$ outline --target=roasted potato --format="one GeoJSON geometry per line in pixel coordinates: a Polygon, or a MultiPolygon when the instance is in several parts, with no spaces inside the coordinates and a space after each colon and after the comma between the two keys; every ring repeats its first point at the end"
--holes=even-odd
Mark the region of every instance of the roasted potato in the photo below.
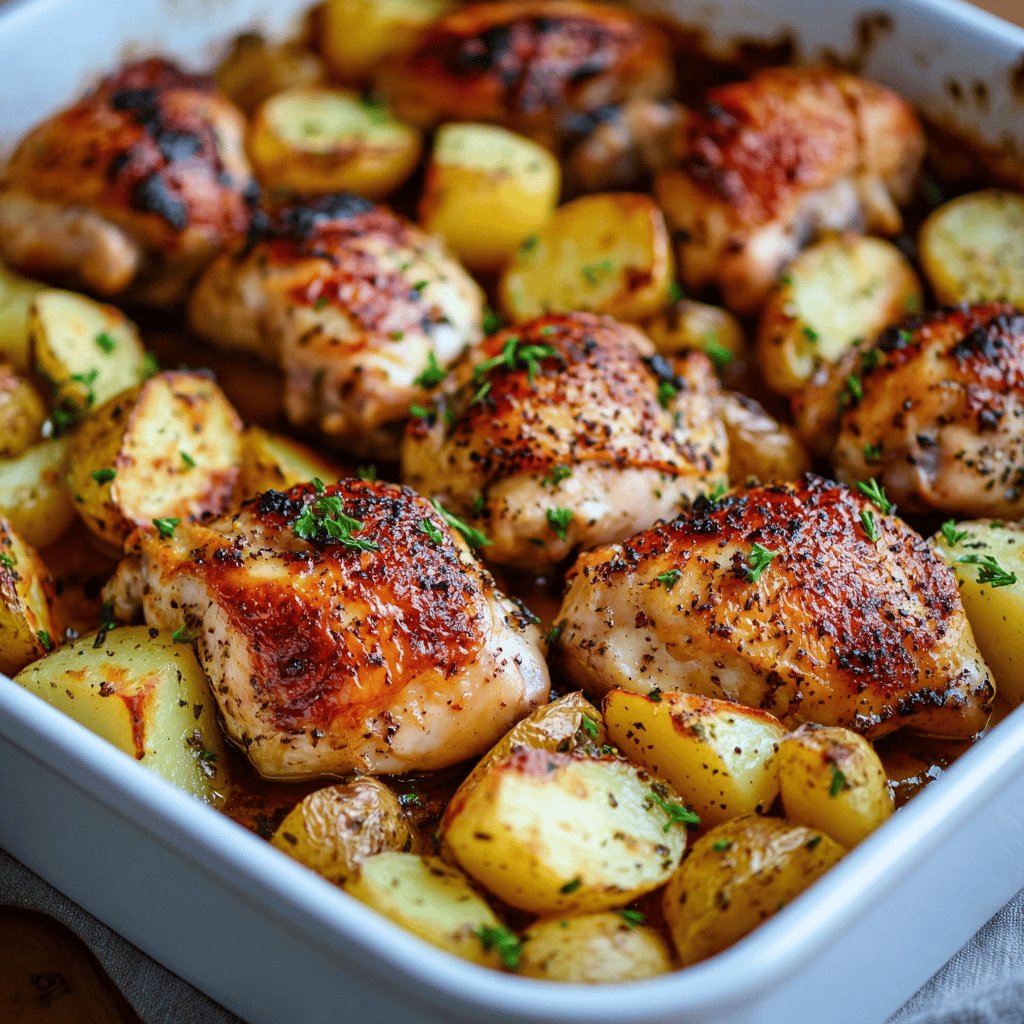
{"type": "Polygon", "coordinates": [[[950,520],[932,540],[942,558],[951,566],[958,576],[963,605],[979,648],[994,677],[998,693],[1015,704],[1024,702],[1024,525],[1003,523],[991,520],[977,520],[957,523],[950,520]]]}
{"type": "Polygon", "coordinates": [[[65,437],[35,444],[13,459],[0,461],[0,515],[9,521],[18,535],[34,547],[43,548],[57,540],[75,518],[75,506],[65,478],[69,442],[65,437]]]}
{"type": "Polygon", "coordinates": [[[455,7],[453,0],[326,0],[322,13],[321,49],[332,71],[339,79],[351,83],[364,82],[383,59],[411,47],[421,30],[455,7]]]}
{"type": "Polygon", "coordinates": [[[657,932],[641,924],[643,915],[632,911],[618,912],[601,912],[571,917],[551,918],[534,922],[522,936],[522,954],[519,973],[525,976],[551,981],[580,984],[605,984],[636,981],[666,973],[672,969],[671,954],[665,942],[657,932]]]}
{"type": "Polygon", "coordinates": [[[778,776],[774,759],[785,730],[779,721],[766,712],[727,701],[678,692],[639,694],[613,688],[604,698],[603,713],[610,738],[628,757],[671,785],[706,824],[711,825],[748,813],[768,811],[778,792],[778,776]]]}
{"type": "Polygon", "coordinates": [[[786,817],[792,821],[823,831],[849,850],[856,845],[892,815],[894,806],[882,763],[869,742],[859,735],[845,728],[819,726],[807,722],[780,742],[777,764],[782,801],[786,817]]]}
{"type": "Polygon", "coordinates": [[[415,844],[414,832],[393,791],[381,780],[370,777],[357,777],[348,783],[329,786],[311,793],[298,803],[284,819],[271,839],[272,845],[334,883],[343,884],[362,862],[372,856],[385,851],[409,851],[415,844]]]}
{"type": "Polygon", "coordinates": [[[309,195],[350,191],[374,199],[386,196],[406,180],[416,166],[423,146],[419,131],[395,119],[382,103],[346,90],[309,86],[292,88],[271,96],[258,107],[250,126],[248,147],[257,177],[267,189],[286,189],[309,195]]]}
{"type": "Polygon", "coordinates": [[[665,355],[674,355],[687,350],[704,351],[712,360],[719,371],[743,359],[745,352],[745,338],[742,325],[733,314],[721,307],[684,298],[673,302],[661,313],[645,324],[645,331],[654,343],[659,352],[665,355]]]}
{"type": "Polygon", "coordinates": [[[783,820],[752,815],[731,820],[714,828],[696,842],[682,866],[670,880],[663,895],[663,912],[680,961],[684,967],[702,960],[729,947],[798,896],[842,857],[845,851],[825,833],[783,820]]]}
{"type": "Polygon", "coordinates": [[[165,372],[128,391],[122,392],[94,411],[75,432],[70,445],[68,481],[76,501],[76,509],[96,538],[118,549],[134,528],[161,519],[194,517],[206,512],[222,512],[231,500],[240,464],[241,420],[212,378],[200,372],[165,372]]]}
{"type": "Polygon", "coordinates": [[[685,846],[687,813],[669,790],[655,786],[647,775],[617,757],[583,757],[522,747],[506,757],[489,765],[482,778],[466,792],[457,794],[446,811],[440,829],[443,846],[470,877],[510,905],[539,914],[600,910],[623,906],[665,882],[680,861],[685,846]]]}
{"type": "Polygon", "coordinates": [[[869,342],[885,327],[922,308],[922,290],[914,270],[898,248],[886,241],[871,237],[849,235],[820,241],[799,254],[771,292],[761,314],[757,339],[757,353],[764,379],[771,389],[786,395],[796,393],[808,382],[818,365],[836,362],[856,341],[869,342]]]}
{"type": "Polygon", "coordinates": [[[0,672],[10,676],[57,646],[62,640],[60,620],[58,616],[54,581],[36,550],[19,536],[8,521],[0,518],[0,672]]]}
{"type": "Polygon", "coordinates": [[[776,420],[754,399],[736,392],[723,392],[717,407],[728,438],[730,483],[743,486],[752,480],[763,482],[798,480],[811,466],[811,457],[793,428],[776,420]]]}
{"type": "Polygon", "coordinates": [[[443,125],[436,134],[419,207],[419,220],[425,229],[444,238],[455,255],[472,271],[493,271],[499,269],[526,239],[542,229],[551,217],[559,198],[561,171],[557,159],[539,144],[496,125],[460,123],[443,125]]]}
{"type": "Polygon", "coordinates": [[[363,861],[344,886],[347,892],[368,906],[424,940],[448,952],[484,966],[499,967],[499,953],[487,939],[488,933],[502,929],[501,922],[463,874],[437,857],[424,857],[413,853],[381,852],[363,861]]]}
{"type": "Polygon", "coordinates": [[[334,482],[343,475],[338,467],[306,446],[285,436],[257,427],[249,427],[242,433],[241,462],[235,491],[237,500],[246,499],[269,489],[286,490],[293,486],[318,478],[326,482],[334,482]]]}
{"type": "Polygon", "coordinates": [[[20,672],[14,680],[173,784],[210,804],[222,805],[230,788],[213,693],[190,645],[181,638],[140,626],[111,629],[79,639],[35,662],[20,672]]]}
{"type": "Polygon", "coordinates": [[[662,214],[649,195],[622,192],[585,195],[558,208],[545,226],[522,244],[506,266],[499,284],[500,303],[507,317],[516,323],[548,312],[563,313],[581,310],[605,313],[623,320],[640,321],[653,316],[667,304],[674,275],[674,263],[668,231],[662,214]]]}
{"type": "Polygon", "coordinates": [[[46,285],[25,277],[0,264],[0,358],[11,363],[18,369],[29,368],[28,318],[29,308],[34,297],[46,285]]]}
{"type": "Polygon", "coordinates": [[[1024,194],[994,189],[989,189],[958,197],[934,211],[922,226],[919,238],[919,250],[922,266],[939,302],[945,304],[991,300],[1005,301],[1020,306],[1024,305],[1024,194]]]}
{"type": "Polygon", "coordinates": [[[250,32],[237,37],[215,72],[215,83],[236,105],[249,115],[263,101],[274,94],[290,88],[317,85],[324,81],[325,71],[323,60],[315,53],[296,43],[270,43],[258,33],[250,32]]]}
{"type": "Polygon", "coordinates": [[[0,459],[12,459],[22,454],[30,447],[41,440],[41,433],[48,414],[47,407],[34,386],[28,379],[17,372],[13,365],[0,363],[0,459]]]}

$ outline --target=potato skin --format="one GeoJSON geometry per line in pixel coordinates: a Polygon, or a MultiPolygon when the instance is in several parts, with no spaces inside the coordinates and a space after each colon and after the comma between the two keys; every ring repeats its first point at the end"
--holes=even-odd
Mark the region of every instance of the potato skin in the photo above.
{"type": "Polygon", "coordinates": [[[28,379],[18,373],[11,364],[1,363],[0,368],[0,459],[10,459],[20,456],[30,447],[41,439],[41,431],[47,417],[47,408],[36,389],[28,379]]]}
{"type": "Polygon", "coordinates": [[[58,539],[75,518],[75,506],[65,479],[69,442],[66,437],[41,442],[31,446],[14,459],[0,461],[0,516],[5,517],[24,540],[38,548],[46,547],[58,539]]]}
{"type": "Polygon", "coordinates": [[[696,841],[685,862],[668,883],[663,896],[663,910],[681,965],[687,966],[707,958],[731,946],[805,890],[843,856],[844,849],[823,833],[784,820],[750,815],[721,824],[696,841]]]}
{"type": "Polygon", "coordinates": [[[322,59],[316,54],[295,43],[272,44],[257,33],[249,32],[238,36],[216,70],[214,80],[222,92],[247,114],[251,114],[256,107],[271,95],[292,87],[316,85],[323,81],[325,72],[322,59]]]}
{"type": "Polygon", "coordinates": [[[731,484],[742,486],[754,481],[765,483],[800,479],[811,467],[811,456],[793,428],[776,420],[754,399],[737,392],[723,392],[718,404],[719,413],[727,434],[729,449],[729,476],[731,484]]]}
{"type": "Polygon", "coordinates": [[[235,489],[236,500],[242,501],[270,489],[285,491],[300,483],[307,483],[317,477],[327,483],[340,479],[342,475],[340,468],[308,447],[286,436],[254,426],[245,429],[242,436],[239,473],[235,489]]]}

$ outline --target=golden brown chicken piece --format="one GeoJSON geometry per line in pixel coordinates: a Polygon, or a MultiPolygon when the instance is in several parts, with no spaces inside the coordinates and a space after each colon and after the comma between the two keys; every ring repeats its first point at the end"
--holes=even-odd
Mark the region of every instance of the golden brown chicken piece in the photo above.
{"type": "Polygon", "coordinates": [[[53,279],[109,297],[118,296],[163,306],[180,300],[201,268],[233,237],[245,232],[258,194],[243,149],[244,122],[239,112],[202,76],[186,74],[163,60],[151,59],[123,67],[76,104],[45,121],[29,133],[14,152],[0,196],[0,254],[6,262],[28,273],[53,279]]]}
{"type": "Polygon", "coordinates": [[[414,50],[382,66],[376,83],[401,118],[428,127],[446,120],[496,122],[557,149],[576,117],[632,99],[659,99],[670,92],[673,79],[669,42],[660,30],[619,8],[574,0],[519,0],[515,2],[476,3],[454,11],[426,30],[414,50]]]}
{"type": "Polygon", "coordinates": [[[890,90],[847,73],[820,69],[771,68],[746,81],[710,89],[704,104],[685,118],[680,140],[680,167],[659,174],[655,189],[671,225],[679,234],[682,277],[689,290],[717,284],[729,308],[742,313],[756,312],[784,265],[820,231],[857,228],[891,236],[902,228],[899,204],[908,201],[926,148],[922,128],[910,105],[890,90]]]}
{"type": "Polygon", "coordinates": [[[561,562],[575,549],[620,538],[675,514],[699,494],[727,481],[727,437],[717,414],[718,383],[706,355],[693,352],[671,359],[654,354],[653,344],[636,329],[607,317],[580,313],[544,316],[488,338],[458,366],[452,392],[439,398],[430,416],[408,423],[402,449],[403,480],[442,501],[490,537],[484,556],[497,563],[537,572],[561,562]]]}
{"type": "Polygon", "coordinates": [[[120,615],[128,614],[140,596],[147,624],[192,636],[199,659],[211,680],[227,732],[265,777],[297,778],[347,772],[392,773],[441,768],[485,751],[513,724],[547,699],[550,684],[535,620],[500,591],[444,517],[424,499],[398,486],[347,480],[325,488],[318,481],[283,492],[271,491],[243,504],[238,512],[202,523],[181,523],[168,539],[149,527],[136,534],[137,555],[123,563],[108,590],[120,615]]]}
{"type": "Polygon", "coordinates": [[[385,208],[353,195],[337,194],[281,209],[272,217],[259,214],[245,246],[214,261],[193,292],[189,310],[192,327],[218,345],[248,351],[280,365],[285,375],[285,411],[293,423],[319,432],[360,454],[395,459],[401,430],[410,406],[426,395],[417,380],[432,356],[444,368],[481,335],[482,291],[441,242],[385,208]]]}
{"type": "Polygon", "coordinates": [[[631,691],[676,690],[735,700],[791,719],[846,726],[874,738],[904,727],[941,736],[970,737],[987,722],[994,689],[962,607],[955,576],[919,534],[847,488],[809,475],[801,483],[755,488],[715,503],[700,501],[691,512],[621,543],[583,554],[574,566],[558,621],[562,628],[558,651],[572,682],[599,694],[617,686],[631,691]]]}
{"type": "Polygon", "coordinates": [[[849,376],[857,382],[840,396],[845,407],[832,457],[838,477],[849,482],[879,477],[893,500],[907,511],[933,511],[955,516],[1017,519],[1024,516],[1024,313],[1006,304],[989,303],[928,314],[882,333],[875,348],[862,354],[849,376]]]}

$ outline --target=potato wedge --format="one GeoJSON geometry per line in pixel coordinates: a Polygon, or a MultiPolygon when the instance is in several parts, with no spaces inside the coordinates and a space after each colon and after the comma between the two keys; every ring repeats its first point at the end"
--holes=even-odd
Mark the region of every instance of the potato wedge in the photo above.
{"type": "Polygon", "coordinates": [[[382,60],[411,47],[422,29],[438,19],[456,6],[454,0],[326,0],[322,13],[320,46],[332,72],[344,82],[359,83],[366,81],[382,60]]]}
{"type": "Polygon", "coordinates": [[[751,815],[720,824],[696,842],[684,863],[665,888],[662,910],[682,966],[690,965],[722,951],[753,930],[805,890],[844,855],[844,849],[822,832],[782,820],[751,815]]]}
{"type": "Polygon", "coordinates": [[[389,194],[407,179],[418,162],[422,149],[420,131],[397,120],[382,103],[345,90],[308,86],[288,89],[271,96],[258,107],[250,127],[247,146],[260,184],[269,189],[288,189],[308,195],[350,191],[376,200],[389,194]]]}
{"type": "Polygon", "coordinates": [[[75,519],[75,505],[66,482],[66,471],[69,443],[67,437],[36,443],[14,459],[0,461],[0,515],[9,521],[18,535],[34,547],[45,548],[58,539],[75,519]]]}
{"type": "Polygon", "coordinates": [[[208,681],[188,643],[175,642],[170,634],[142,627],[121,627],[84,637],[57,650],[21,671],[14,680],[173,784],[208,803],[221,806],[230,790],[223,742],[208,681]]]}
{"type": "Polygon", "coordinates": [[[752,480],[765,482],[798,480],[811,466],[811,457],[793,428],[774,419],[756,400],[738,392],[723,392],[718,404],[719,413],[727,433],[729,450],[729,478],[732,485],[746,485],[752,480]]]}
{"type": "Polygon", "coordinates": [[[956,523],[950,521],[931,539],[939,554],[957,573],[963,605],[979,648],[994,677],[998,693],[1014,704],[1024,703],[1024,525],[999,523],[991,520],[978,520],[956,523]]]}
{"type": "Polygon", "coordinates": [[[9,362],[19,369],[25,370],[30,366],[28,332],[28,316],[31,303],[36,294],[45,288],[44,284],[25,277],[0,264],[0,358],[9,362]]]}
{"type": "Polygon", "coordinates": [[[822,831],[850,850],[892,815],[894,806],[883,765],[869,742],[859,735],[845,728],[817,726],[807,722],[781,741],[777,761],[781,794],[786,818],[822,831]]]}
{"type": "Polygon", "coordinates": [[[241,462],[235,492],[238,500],[246,499],[269,489],[285,490],[297,484],[308,482],[317,477],[328,483],[341,479],[342,473],[338,467],[306,446],[288,437],[257,427],[249,427],[242,433],[241,462]]]}
{"type": "Polygon", "coordinates": [[[622,906],[662,884],[679,864],[687,840],[684,826],[676,823],[675,811],[684,812],[670,791],[653,789],[649,776],[616,757],[590,758],[523,748],[490,765],[478,783],[451,801],[441,825],[441,841],[457,863],[481,885],[511,905],[538,914],[601,910],[622,906]]]}
{"type": "Polygon", "coordinates": [[[409,851],[415,844],[415,834],[394,793],[382,780],[364,776],[345,784],[329,786],[311,793],[298,803],[284,819],[271,839],[271,843],[288,855],[334,883],[343,884],[367,858],[386,851],[409,851]]]}
{"type": "Polygon", "coordinates": [[[522,936],[522,955],[519,973],[525,976],[551,981],[580,984],[606,984],[636,981],[666,973],[672,969],[672,957],[667,945],[657,932],[636,922],[629,911],[622,913],[605,912],[535,921],[522,936]]]}
{"type": "Polygon", "coordinates": [[[200,372],[165,372],[128,391],[122,392],[94,411],[75,432],[70,443],[68,480],[80,516],[97,538],[118,549],[138,525],[151,524],[155,519],[195,517],[205,512],[220,512],[230,503],[240,464],[241,420],[212,378],[200,372]]]}
{"type": "Polygon", "coordinates": [[[349,894],[420,938],[452,954],[482,965],[497,968],[500,963],[498,952],[481,937],[491,930],[501,929],[501,922],[463,874],[437,857],[424,857],[414,853],[382,852],[363,861],[356,873],[347,880],[344,887],[349,894]]]}
{"type": "Polygon", "coordinates": [[[442,236],[462,263],[472,271],[493,271],[499,269],[526,239],[536,233],[550,220],[560,195],[561,169],[554,155],[533,141],[495,125],[460,123],[442,125],[436,135],[419,206],[419,221],[426,230],[442,236]]]}
{"type": "Polygon", "coordinates": [[[29,332],[32,361],[35,371],[51,384],[54,409],[54,422],[58,429],[66,429],[97,405],[138,384],[145,374],[146,354],[134,324],[115,307],[97,302],[78,293],[46,288],[35,296],[29,310],[29,332]]]}
{"type": "Polygon", "coordinates": [[[11,675],[55,648],[62,640],[61,624],[57,614],[57,600],[54,580],[36,550],[19,536],[8,521],[0,518],[0,672],[11,675]]]}
{"type": "Polygon", "coordinates": [[[1006,301],[1019,306],[1024,305],[1024,194],[996,189],[988,189],[958,197],[935,210],[922,225],[919,238],[919,250],[922,266],[938,300],[944,304],[990,300],[1006,301]]]}
{"type": "Polygon", "coordinates": [[[511,321],[522,321],[548,312],[563,313],[581,310],[605,313],[623,320],[641,321],[654,315],[667,304],[674,275],[674,263],[668,231],[662,213],[649,196],[636,193],[606,193],[583,196],[558,208],[542,230],[522,244],[505,268],[499,283],[500,305],[511,321]]]}
{"type": "Polygon", "coordinates": [[[302,46],[294,43],[271,43],[258,33],[248,32],[237,37],[215,72],[215,83],[244,112],[251,114],[260,103],[274,94],[290,88],[317,85],[324,81],[326,73],[323,60],[316,54],[302,46]]]}
{"type": "Polygon", "coordinates": [[[701,818],[701,823],[711,825],[748,813],[768,811],[778,792],[778,777],[775,761],[778,744],[786,732],[782,724],[769,713],[726,701],[680,692],[657,693],[656,697],[614,689],[604,697],[603,712],[610,739],[632,760],[669,783],[701,818]]]}
{"type": "Polygon", "coordinates": [[[892,243],[873,237],[847,235],[823,240],[804,250],[792,263],[769,295],[761,315],[757,339],[757,353],[764,379],[771,389],[786,395],[799,391],[822,363],[834,363],[857,341],[872,340],[883,328],[922,308],[922,288],[910,263],[892,243]]]}
{"type": "Polygon", "coordinates": [[[24,453],[27,449],[41,440],[41,432],[48,415],[48,409],[36,389],[28,379],[17,372],[12,364],[0,363],[0,459],[12,459],[24,453]]]}

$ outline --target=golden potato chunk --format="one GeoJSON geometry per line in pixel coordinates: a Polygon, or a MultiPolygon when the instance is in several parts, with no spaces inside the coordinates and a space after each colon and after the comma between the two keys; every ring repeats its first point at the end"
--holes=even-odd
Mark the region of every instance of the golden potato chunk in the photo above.
{"type": "Polygon", "coordinates": [[[260,184],[269,189],[289,189],[308,195],[351,192],[373,199],[385,197],[408,178],[420,158],[422,143],[419,131],[397,120],[381,102],[349,91],[319,87],[295,87],[273,95],[259,106],[250,127],[248,148],[260,184]]]}
{"type": "Polygon", "coordinates": [[[706,824],[712,825],[747,813],[767,811],[777,794],[779,786],[775,761],[778,745],[786,729],[769,713],[730,702],[682,692],[640,694],[613,688],[604,698],[603,713],[610,738],[627,756],[670,784],[706,824]]]}
{"type": "Polygon", "coordinates": [[[499,954],[489,935],[503,930],[500,921],[462,873],[437,857],[424,857],[414,853],[382,852],[365,860],[343,886],[347,892],[382,915],[428,942],[452,954],[485,966],[499,967],[499,954]]]}
{"type": "Polygon", "coordinates": [[[922,227],[919,238],[919,252],[924,271],[940,303],[949,305],[987,300],[1005,301],[1018,306],[1024,305],[1024,194],[994,189],[989,189],[958,197],[942,206],[931,214],[922,227]]]}
{"type": "Polygon", "coordinates": [[[419,207],[419,221],[426,230],[443,237],[456,256],[472,271],[493,271],[499,269],[527,238],[540,231],[551,217],[559,197],[561,173],[557,158],[535,142],[495,125],[460,123],[443,125],[436,134],[419,207]]]}
{"type": "Polygon", "coordinates": [[[288,88],[319,85],[324,79],[325,70],[322,58],[297,43],[274,44],[269,42],[259,34],[250,32],[238,36],[215,72],[216,85],[244,112],[251,114],[259,104],[269,97],[288,88]]]}
{"type": "Polygon", "coordinates": [[[171,531],[179,519],[224,510],[231,501],[240,465],[241,420],[213,379],[200,372],[165,372],[115,397],[93,412],[73,435],[69,455],[68,483],[76,498],[76,509],[93,534],[107,544],[119,549],[135,527],[163,522],[171,531]]]}
{"type": "Polygon", "coordinates": [[[664,889],[663,910],[680,962],[686,966],[705,959],[731,946],[794,899],[838,861],[846,852],[825,833],[782,820],[751,815],[722,823],[695,842],[689,856],[664,889]]]}
{"type": "Polygon", "coordinates": [[[370,857],[385,851],[409,851],[415,843],[414,832],[395,795],[385,782],[375,778],[356,778],[349,783],[330,786],[311,793],[298,803],[281,823],[271,840],[272,845],[334,883],[343,884],[362,862],[370,857]]]}
{"type": "Polygon", "coordinates": [[[824,831],[844,847],[851,849],[892,815],[894,806],[883,765],[870,743],[861,736],[845,728],[819,726],[807,722],[781,741],[777,762],[781,794],[786,817],[793,821],[824,831]]]}
{"type": "Polygon", "coordinates": [[[229,782],[215,702],[206,678],[186,638],[142,626],[111,629],[70,643],[20,672],[14,680],[173,784],[210,804],[221,805],[227,797],[229,782]]]}
{"type": "Polygon", "coordinates": [[[733,363],[743,359],[745,352],[745,338],[742,325],[733,314],[721,307],[682,298],[672,303],[656,317],[646,323],[644,329],[661,354],[675,355],[688,350],[704,351],[711,359],[719,373],[733,363]]]}
{"type": "Polygon", "coordinates": [[[9,521],[19,536],[38,549],[47,547],[61,536],[75,518],[75,505],[65,479],[69,442],[65,437],[34,444],[14,459],[0,460],[0,515],[9,521]]]}
{"type": "Polygon", "coordinates": [[[819,242],[806,249],[793,261],[770,294],[761,314],[757,342],[758,359],[767,385],[781,394],[795,394],[809,381],[818,365],[837,362],[856,342],[870,342],[884,328],[923,308],[921,286],[910,263],[892,243],[873,237],[848,235],[819,242]]]}
{"type": "Polygon", "coordinates": [[[240,501],[270,489],[286,490],[300,483],[307,483],[316,478],[329,482],[337,481],[342,475],[340,468],[306,446],[288,437],[257,427],[249,427],[242,434],[241,461],[235,495],[240,501]]]}
{"type": "Polygon", "coordinates": [[[41,440],[41,432],[48,415],[47,407],[31,382],[17,372],[13,365],[0,363],[0,459],[10,459],[21,455],[31,446],[41,440]]]}
{"type": "Polygon", "coordinates": [[[746,485],[752,482],[795,481],[811,468],[811,457],[793,428],[776,420],[754,399],[737,392],[724,392],[718,404],[719,413],[728,438],[729,452],[729,478],[732,485],[746,485]]]}
{"type": "Polygon", "coordinates": [[[56,595],[54,581],[36,550],[19,536],[8,521],[0,518],[0,672],[11,676],[31,662],[52,650],[63,640],[60,623],[56,611],[56,595]]]}
{"type": "Polygon", "coordinates": [[[606,984],[636,981],[666,973],[672,969],[671,954],[665,942],[657,932],[640,924],[644,916],[633,911],[599,913],[535,921],[523,935],[522,955],[519,974],[544,980],[578,984],[606,984]]]}
{"type": "Polygon", "coordinates": [[[29,308],[35,295],[46,286],[42,283],[25,277],[0,264],[0,358],[10,362],[19,369],[27,369],[30,364],[29,354],[28,323],[29,308]]]}
{"type": "Polygon", "coordinates": [[[511,321],[518,322],[547,313],[565,313],[581,310],[608,314],[623,320],[639,321],[654,315],[667,304],[674,275],[674,263],[668,231],[662,213],[648,195],[621,192],[585,195],[558,208],[544,227],[521,245],[503,271],[499,286],[500,306],[511,321]]]}
{"type": "Polygon", "coordinates": [[[539,914],[602,910],[625,905],[662,884],[679,864],[686,843],[685,822],[695,820],[668,790],[654,784],[646,774],[616,757],[593,758],[522,748],[488,766],[486,773],[468,792],[458,794],[449,805],[441,825],[441,839],[454,859],[474,880],[512,906],[539,914]]]}

